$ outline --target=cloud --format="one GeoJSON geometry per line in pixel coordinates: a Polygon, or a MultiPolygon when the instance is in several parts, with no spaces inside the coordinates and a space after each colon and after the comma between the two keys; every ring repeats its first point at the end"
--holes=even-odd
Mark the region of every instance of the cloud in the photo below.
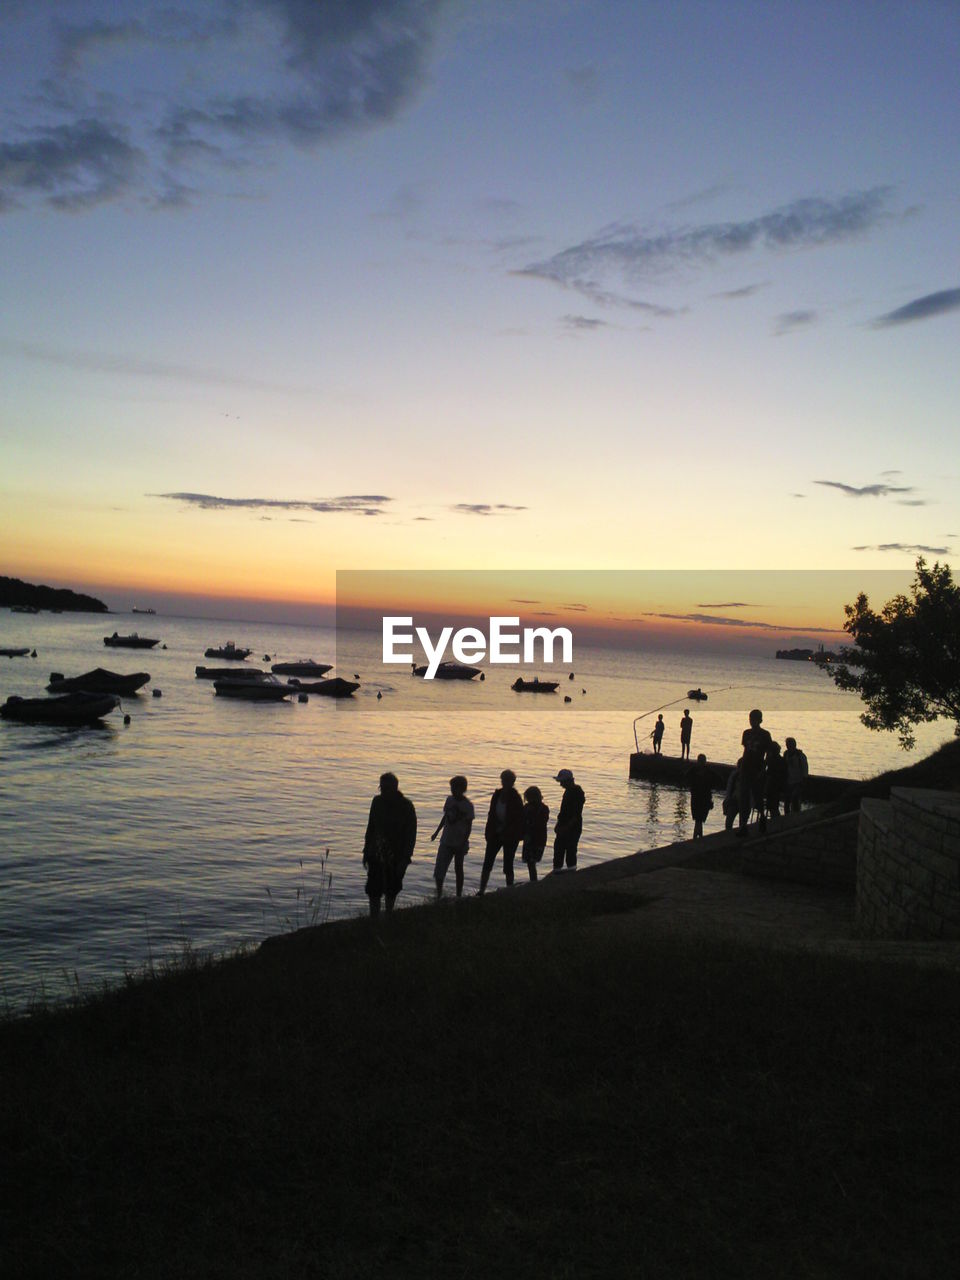
{"type": "Polygon", "coordinates": [[[674,315],[675,308],[658,309],[654,304],[639,302],[608,286],[609,279],[631,282],[661,278],[683,268],[703,268],[721,259],[759,250],[773,253],[835,244],[867,234],[888,217],[887,207],[889,188],[877,187],[832,199],[807,197],[744,221],[706,223],[649,234],[631,225],[616,224],[545,259],[531,263],[515,274],[548,281],[577,291],[599,303],[603,300],[674,315]]]}
{"type": "Polygon", "coordinates": [[[307,150],[394,121],[426,85],[436,29],[448,0],[208,0],[199,13],[174,8],[162,0],[142,0],[133,18],[70,24],[48,0],[47,40],[37,42],[37,76],[6,116],[7,135],[0,147],[0,212],[38,201],[74,211],[126,196],[138,196],[157,208],[186,204],[229,174],[269,167],[276,158],[257,144],[284,144],[307,150]],[[135,53],[141,80],[131,88],[129,70],[135,53]],[[230,68],[229,93],[222,90],[225,68],[230,68]]]}
{"type": "Polygon", "coordinates": [[[753,296],[757,293],[769,286],[769,282],[758,282],[737,288],[718,292],[711,295],[715,298],[730,301],[739,300],[753,296]]]}
{"type": "Polygon", "coordinates": [[[950,554],[952,549],[948,546],[929,546],[921,544],[907,544],[896,542],[876,545],[861,545],[855,546],[851,549],[858,552],[870,551],[879,552],[901,552],[913,554],[950,554]]]}
{"type": "Polygon", "coordinates": [[[839,490],[848,496],[856,498],[869,497],[880,497],[895,494],[914,492],[914,488],[910,486],[893,486],[883,483],[877,483],[861,487],[854,486],[841,482],[829,480],[816,480],[812,482],[821,486],[834,488],[839,490]]]}
{"type": "Polygon", "coordinates": [[[79,210],[103,203],[125,192],[134,182],[140,170],[143,157],[140,151],[130,143],[124,130],[92,118],[83,118],[72,123],[31,129],[20,141],[0,143],[0,212],[14,208],[31,197],[38,197],[52,207],[64,210],[79,210]]]}
{"type": "Polygon", "coordinates": [[[449,509],[457,513],[470,514],[484,516],[488,516],[504,512],[513,512],[529,510],[526,506],[519,506],[508,504],[461,503],[452,505],[449,509]]]}
{"type": "Polygon", "coordinates": [[[911,507],[921,507],[930,505],[929,501],[925,499],[898,499],[896,504],[911,507]]]}
{"type": "Polygon", "coordinates": [[[794,492],[789,495],[796,499],[805,499],[808,495],[802,493],[794,492]]]}
{"type": "Polygon", "coordinates": [[[257,498],[234,498],[187,492],[149,494],[145,496],[166,499],[205,510],[265,510],[308,511],[323,514],[336,514],[343,513],[373,516],[384,514],[384,507],[393,500],[385,495],[350,495],[320,500],[300,500],[257,498]]]}
{"type": "Polygon", "coordinates": [[[818,319],[818,312],[811,310],[796,310],[784,313],[776,317],[774,336],[781,336],[816,323],[818,319]]]}
{"type": "MultiPolygon", "coordinates": [[[[771,631],[791,631],[796,629],[796,624],[784,625],[716,615],[706,615],[693,613],[683,614],[647,612],[644,616],[704,625],[714,625],[735,628],[747,628],[771,631]]],[[[803,628],[810,632],[821,632],[827,634],[837,634],[837,628],[803,628]]]]}
{"type": "Polygon", "coordinates": [[[575,314],[567,314],[562,317],[560,323],[567,329],[575,332],[594,331],[603,327],[609,327],[609,322],[602,319],[575,314]]]}
{"type": "Polygon", "coordinates": [[[752,604],[747,602],[723,602],[719,603],[699,603],[695,606],[699,609],[711,609],[740,608],[761,607],[756,604],[752,604]]]}
{"type": "Polygon", "coordinates": [[[124,376],[147,377],[203,385],[230,387],[283,392],[293,394],[308,394],[310,389],[279,385],[243,375],[235,375],[198,366],[158,361],[123,353],[113,354],[58,348],[35,342],[0,338],[0,351],[40,362],[85,372],[104,373],[124,376]]]}
{"type": "Polygon", "coordinates": [[[960,287],[936,292],[917,298],[906,304],[871,321],[869,326],[875,329],[882,329],[894,327],[948,313],[960,309],[960,287]]]}

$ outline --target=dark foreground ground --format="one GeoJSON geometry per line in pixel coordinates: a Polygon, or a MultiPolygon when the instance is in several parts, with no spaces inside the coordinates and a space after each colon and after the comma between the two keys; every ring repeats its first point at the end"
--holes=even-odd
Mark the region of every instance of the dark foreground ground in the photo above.
{"type": "Polygon", "coordinates": [[[374,932],[364,920],[333,925],[217,965],[191,964],[67,1011],[0,1026],[0,1274],[4,1277],[346,1277],[375,1276],[927,1277],[952,1274],[959,1244],[960,1156],[957,1073],[960,1056],[960,980],[947,970],[769,948],[743,940],[645,933],[643,897],[599,891],[498,896],[400,913],[374,932]]]}

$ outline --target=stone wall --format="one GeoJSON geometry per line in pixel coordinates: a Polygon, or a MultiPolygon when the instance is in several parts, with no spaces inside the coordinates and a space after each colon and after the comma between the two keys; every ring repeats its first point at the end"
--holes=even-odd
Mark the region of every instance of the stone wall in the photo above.
{"type": "Polygon", "coordinates": [[[752,836],[742,843],[739,859],[739,869],[745,874],[803,883],[852,888],[856,880],[858,829],[858,814],[854,812],[817,821],[810,821],[768,830],[765,837],[752,836]]]}
{"type": "Polygon", "coordinates": [[[856,920],[858,931],[865,937],[960,939],[960,793],[893,787],[890,800],[864,799],[861,806],[857,860],[856,920]]]}

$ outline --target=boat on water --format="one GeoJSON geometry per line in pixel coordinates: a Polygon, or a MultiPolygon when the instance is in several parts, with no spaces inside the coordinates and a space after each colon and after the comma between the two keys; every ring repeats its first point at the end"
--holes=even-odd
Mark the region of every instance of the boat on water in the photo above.
{"type": "Polygon", "coordinates": [[[5,647],[0,649],[0,656],[4,656],[10,658],[21,656],[26,656],[30,651],[29,647],[21,647],[15,648],[5,647]]]}
{"type": "Polygon", "coordinates": [[[17,613],[34,615],[39,614],[40,610],[38,606],[28,604],[26,605],[15,605],[11,606],[11,612],[17,613]]]}
{"type": "Polygon", "coordinates": [[[268,673],[258,668],[232,668],[210,667],[199,665],[195,667],[196,678],[213,680],[222,679],[230,679],[236,681],[244,681],[255,682],[265,679],[268,673]]]}
{"type": "Polygon", "coordinates": [[[510,686],[513,691],[520,691],[540,693],[552,693],[556,691],[558,687],[558,682],[545,681],[541,681],[536,677],[532,680],[526,680],[519,676],[516,681],[510,686]]]}
{"type": "Polygon", "coordinates": [[[312,676],[318,678],[323,676],[332,669],[332,664],[319,663],[309,659],[276,663],[271,665],[271,672],[277,675],[298,676],[312,676]]]}
{"type": "Polygon", "coordinates": [[[699,701],[705,701],[708,699],[708,695],[699,688],[687,691],[687,697],[692,700],[699,701]]]}
{"type": "Polygon", "coordinates": [[[122,636],[115,632],[110,636],[104,636],[104,646],[113,647],[140,648],[145,649],[155,647],[159,642],[159,638],[154,639],[140,636],[136,632],[129,635],[122,636]]]}
{"type": "Polygon", "coordinates": [[[69,727],[95,724],[121,704],[115,694],[91,692],[69,692],[61,696],[44,698],[23,698],[13,695],[0,707],[0,718],[31,724],[44,724],[69,727]]]}
{"type": "Polygon", "coordinates": [[[296,691],[292,688],[280,683],[275,677],[265,675],[259,680],[236,679],[231,675],[215,680],[214,685],[215,693],[220,696],[259,702],[278,702],[290,696],[296,691]]]}
{"type": "Polygon", "coordinates": [[[153,607],[142,608],[134,606],[131,610],[132,614],[149,615],[156,615],[156,611],[153,607]]]}
{"type": "Polygon", "coordinates": [[[297,693],[315,694],[337,698],[349,697],[360,687],[359,682],[352,682],[339,677],[334,677],[329,679],[306,683],[294,678],[287,681],[288,685],[297,693]]]}
{"type": "MultiPolygon", "coordinates": [[[[437,668],[433,678],[440,680],[471,680],[481,673],[481,669],[450,661],[452,662],[441,662],[437,668]]],[[[425,677],[429,667],[425,665],[414,665],[412,672],[413,676],[425,677]]]]}
{"type": "Polygon", "coordinates": [[[237,647],[232,640],[220,648],[210,647],[205,650],[204,657],[224,660],[241,661],[245,659],[253,652],[251,648],[237,647]]]}
{"type": "Polygon", "coordinates": [[[54,694],[82,691],[92,693],[108,693],[127,696],[134,694],[151,680],[150,674],[145,672],[122,674],[98,667],[77,677],[64,677],[60,672],[51,672],[46,692],[54,694]]]}

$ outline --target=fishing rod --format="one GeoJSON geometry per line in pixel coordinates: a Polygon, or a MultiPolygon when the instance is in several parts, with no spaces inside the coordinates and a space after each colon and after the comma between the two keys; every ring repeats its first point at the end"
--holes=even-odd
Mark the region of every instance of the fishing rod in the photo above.
{"type": "MultiPolygon", "coordinates": [[[[690,700],[690,694],[688,693],[653,709],[637,716],[633,722],[633,728],[637,753],[640,753],[639,742],[637,732],[637,725],[639,721],[650,715],[655,714],[671,706],[690,700]]],[[[708,692],[714,694],[736,688],[736,686],[726,686],[719,689],[708,692]]]]}

